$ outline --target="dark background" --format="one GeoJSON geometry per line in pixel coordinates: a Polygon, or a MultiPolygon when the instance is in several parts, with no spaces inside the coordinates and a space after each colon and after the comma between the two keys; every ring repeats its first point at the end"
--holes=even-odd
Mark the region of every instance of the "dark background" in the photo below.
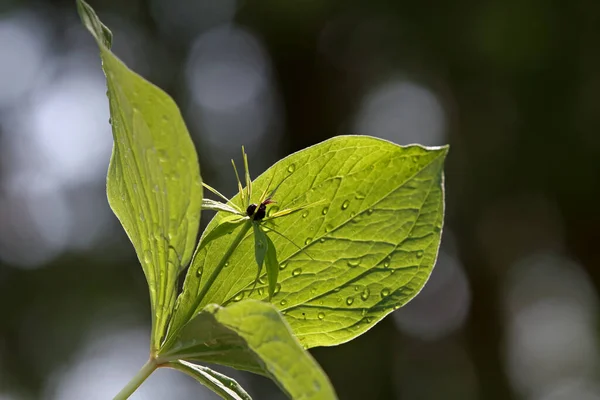
{"type": "MultiPolygon", "coordinates": [[[[254,176],[283,156],[338,134],[359,133],[382,137],[401,144],[451,145],[446,167],[447,211],[441,254],[429,283],[418,298],[351,343],[312,351],[334,383],[341,399],[470,399],[600,400],[597,286],[600,282],[598,238],[600,187],[600,104],[600,2],[592,0],[558,1],[526,0],[464,1],[294,0],[98,0],[89,2],[114,33],[114,50],[129,66],[170,93],[179,104],[197,146],[204,180],[230,195],[236,190],[229,162],[245,144],[254,176]]],[[[146,360],[150,320],[147,288],[133,249],[108,207],[105,195],[105,177],[111,146],[108,107],[97,48],[76,17],[75,1],[0,0],[0,399],[110,399],[146,360]]],[[[199,384],[174,372],[159,369],[133,397],[139,399],[216,398],[199,384]]],[[[258,400],[284,398],[270,382],[246,374],[231,372],[258,400]]]]}

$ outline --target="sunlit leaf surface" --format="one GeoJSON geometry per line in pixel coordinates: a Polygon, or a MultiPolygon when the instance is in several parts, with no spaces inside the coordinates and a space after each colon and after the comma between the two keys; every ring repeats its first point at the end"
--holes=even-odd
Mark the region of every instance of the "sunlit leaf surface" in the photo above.
{"type": "Polygon", "coordinates": [[[78,9],[82,20],[98,43],[107,82],[114,141],[114,145],[107,178],[107,192],[110,205],[126,231],[134,246],[148,282],[153,316],[152,341],[151,345],[153,352],[158,349],[175,302],[177,277],[182,268],[189,263],[195,244],[199,222],[202,196],[202,189],[196,152],[178,108],[172,99],[164,92],[127,68],[110,50],[112,38],[107,28],[103,26],[92,9],[82,1],[78,1],[78,9]]]}
{"type": "MultiPolygon", "coordinates": [[[[281,184],[274,199],[277,203],[268,206],[267,215],[272,215],[279,210],[306,205],[304,210],[264,223],[292,240],[293,244],[280,235],[267,231],[277,250],[280,271],[272,302],[286,317],[294,332],[305,347],[343,343],[363,333],[386,315],[409,301],[421,290],[433,269],[439,246],[444,213],[443,164],[448,148],[428,148],[416,145],[403,147],[380,139],[362,136],[343,136],[334,138],[296,153],[276,163],[253,182],[255,197],[264,191],[269,182],[273,188],[281,184]]],[[[208,303],[227,304],[249,297],[268,301],[267,279],[264,275],[256,282],[255,242],[252,232],[248,233],[226,262],[213,284],[203,290],[207,278],[213,272],[241,228],[199,247],[185,282],[175,315],[175,327],[180,327],[208,303]],[[198,299],[200,291],[206,291],[206,295],[198,299]]],[[[216,228],[227,214],[219,212],[208,226],[204,235],[216,228]]],[[[239,197],[231,200],[241,206],[239,197]]]]}

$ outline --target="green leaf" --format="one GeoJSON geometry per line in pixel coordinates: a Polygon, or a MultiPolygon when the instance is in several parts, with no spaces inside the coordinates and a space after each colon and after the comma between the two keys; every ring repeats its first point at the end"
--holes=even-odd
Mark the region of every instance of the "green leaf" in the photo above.
{"type": "MultiPolygon", "coordinates": [[[[430,148],[414,145],[404,147],[376,138],[361,136],[344,136],[331,139],[291,155],[272,166],[253,183],[255,193],[261,193],[270,182],[275,187],[281,184],[274,199],[277,203],[268,206],[267,215],[283,209],[318,203],[301,211],[275,219],[277,230],[300,246],[301,250],[278,235],[270,235],[276,247],[280,265],[279,290],[272,300],[274,305],[284,313],[294,332],[305,347],[340,344],[360,335],[389,313],[408,302],[421,290],[431,273],[437,256],[443,220],[444,200],[442,170],[448,147],[430,148]]],[[[233,300],[246,297],[268,300],[256,291],[249,295],[257,271],[253,257],[254,239],[246,236],[227,260],[228,268],[222,269],[210,288],[204,288],[193,274],[188,274],[184,286],[186,298],[175,315],[191,315],[189,308],[201,309],[209,303],[226,304],[233,300]],[[198,302],[194,303],[200,290],[207,292],[198,302]]],[[[232,236],[225,236],[213,241],[196,253],[193,263],[194,268],[203,267],[206,273],[214,271],[222,253],[231,246],[232,236]]],[[[207,233],[215,228],[225,215],[219,212],[207,227],[207,233]]],[[[234,197],[231,201],[239,205],[239,197],[234,197]]]]}
{"type": "Polygon", "coordinates": [[[271,299],[275,293],[279,272],[279,263],[277,257],[276,248],[274,244],[269,237],[265,234],[267,245],[267,251],[265,261],[269,286],[269,299],[271,299]]]}
{"type": "Polygon", "coordinates": [[[222,211],[233,214],[240,215],[240,211],[237,210],[231,206],[227,204],[216,201],[209,199],[202,199],[202,209],[216,211],[222,211]]]}
{"type": "Polygon", "coordinates": [[[127,68],[109,49],[112,38],[108,30],[99,20],[91,7],[79,0],[77,4],[82,21],[95,38],[99,47],[107,82],[114,142],[107,180],[107,192],[110,205],[123,226],[134,246],[148,282],[150,294],[153,320],[151,347],[153,354],[159,347],[175,303],[178,274],[190,261],[196,240],[201,208],[202,188],[196,152],[178,108],[173,100],[161,90],[127,68]]]}
{"type": "Polygon", "coordinates": [[[291,399],[311,400],[324,399],[335,399],[336,395],[327,377],[313,358],[301,346],[290,330],[289,326],[272,304],[247,299],[224,308],[217,305],[209,305],[181,330],[172,347],[162,349],[161,359],[182,359],[226,365],[271,377],[291,399]]]}
{"type": "Polygon", "coordinates": [[[191,376],[212,390],[226,400],[252,400],[246,391],[234,380],[224,375],[209,368],[181,360],[179,360],[166,364],[170,367],[181,371],[191,376]]]}
{"type": "Polygon", "coordinates": [[[257,223],[253,223],[253,228],[255,243],[254,249],[255,253],[255,258],[258,268],[255,284],[258,279],[263,266],[265,257],[267,252],[267,239],[266,234],[262,231],[257,223]]]}

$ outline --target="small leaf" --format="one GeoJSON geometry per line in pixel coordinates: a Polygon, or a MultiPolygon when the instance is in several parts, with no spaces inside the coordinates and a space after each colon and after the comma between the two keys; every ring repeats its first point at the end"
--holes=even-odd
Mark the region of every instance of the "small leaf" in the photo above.
{"type": "Polygon", "coordinates": [[[260,275],[263,265],[266,253],[267,253],[267,239],[266,234],[262,231],[257,223],[253,223],[253,229],[255,241],[254,252],[255,250],[255,257],[256,263],[258,267],[258,275],[260,275]]]}
{"type": "Polygon", "coordinates": [[[153,353],[158,349],[174,306],[179,272],[189,263],[194,249],[199,223],[202,194],[201,180],[196,152],[178,108],[172,99],[164,92],[127,68],[109,49],[112,39],[109,31],[100,21],[91,7],[79,0],[77,4],[81,19],[97,41],[107,82],[114,142],[107,180],[107,192],[110,205],[123,226],[134,246],[148,282],[153,316],[151,347],[153,353]]]}
{"type": "Polygon", "coordinates": [[[277,259],[277,254],[276,249],[274,244],[269,237],[265,233],[265,237],[267,245],[267,251],[265,259],[265,263],[269,285],[269,300],[272,298],[275,292],[278,278],[279,270],[279,263],[277,259]]]}
{"type": "Polygon", "coordinates": [[[242,213],[235,208],[227,204],[216,201],[209,199],[204,198],[202,201],[202,209],[207,210],[218,211],[222,211],[233,214],[239,215],[242,213]]]}
{"type": "Polygon", "coordinates": [[[169,362],[167,366],[181,371],[191,376],[226,400],[252,400],[248,393],[234,380],[218,372],[206,367],[198,365],[182,360],[176,360],[178,361],[169,362]]]}
{"type": "MultiPolygon", "coordinates": [[[[281,210],[310,206],[276,219],[278,231],[294,242],[295,246],[278,235],[269,235],[277,250],[280,271],[273,303],[284,315],[304,347],[336,345],[348,341],[366,331],[388,314],[410,301],[423,287],[432,271],[439,247],[444,211],[443,168],[447,147],[400,146],[383,140],[364,136],[340,136],[295,153],[276,163],[253,182],[254,193],[262,193],[267,186],[279,188],[274,199],[278,204],[268,206],[267,216],[278,214],[270,207],[277,207],[281,210]]],[[[185,317],[211,303],[228,304],[240,295],[257,299],[264,298],[256,292],[251,293],[255,275],[254,241],[246,236],[227,260],[229,267],[220,271],[217,277],[198,302],[188,301],[182,303],[178,312],[185,317]]],[[[220,237],[196,253],[193,263],[211,273],[219,263],[221,254],[231,247],[232,237],[220,237]]],[[[200,281],[188,272],[183,291],[191,300],[201,290],[200,281]]],[[[205,229],[209,232],[217,226],[225,213],[218,213],[205,229]]],[[[239,205],[239,195],[230,200],[239,205]]]]}
{"type": "Polygon", "coordinates": [[[195,361],[221,364],[271,377],[290,398],[307,400],[328,399],[335,399],[336,395],[327,377],[313,358],[302,348],[285,321],[271,304],[254,300],[248,300],[234,303],[224,308],[217,305],[209,305],[181,330],[172,347],[163,349],[162,359],[183,359],[195,361]]]}

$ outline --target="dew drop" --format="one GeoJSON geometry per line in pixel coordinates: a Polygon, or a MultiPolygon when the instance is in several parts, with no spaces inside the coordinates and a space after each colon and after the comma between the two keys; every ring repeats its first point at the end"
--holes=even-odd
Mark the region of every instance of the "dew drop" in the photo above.
{"type": "Polygon", "coordinates": [[[333,230],[333,226],[331,224],[327,224],[329,225],[326,225],[325,230],[327,232],[329,232],[333,230]]]}
{"type": "Polygon", "coordinates": [[[294,165],[293,163],[288,166],[287,170],[290,174],[294,172],[296,168],[295,163],[294,165]]]}
{"type": "Polygon", "coordinates": [[[368,209],[367,213],[369,214],[367,215],[371,215],[373,212],[374,211],[373,208],[369,208],[371,209],[368,209]]]}
{"type": "Polygon", "coordinates": [[[365,194],[361,193],[362,192],[358,192],[355,194],[355,198],[358,200],[361,200],[365,198],[366,197],[365,194]]]}
{"type": "Polygon", "coordinates": [[[316,287],[312,287],[310,291],[312,295],[316,294],[317,289],[316,287]]]}
{"type": "Polygon", "coordinates": [[[301,268],[297,268],[292,271],[292,276],[295,277],[299,276],[302,272],[301,268]]]}
{"type": "Polygon", "coordinates": [[[386,288],[381,291],[381,297],[386,297],[390,295],[390,290],[386,288]]]}
{"type": "Polygon", "coordinates": [[[364,289],[361,295],[361,299],[364,301],[365,301],[369,298],[370,294],[370,291],[368,287],[364,289]]]}
{"type": "Polygon", "coordinates": [[[112,124],[112,118],[109,118],[108,120],[109,124],[113,125],[112,124]]]}
{"type": "Polygon", "coordinates": [[[264,284],[266,283],[266,279],[267,277],[268,276],[264,275],[260,277],[258,281],[259,283],[264,284]]]}
{"type": "Polygon", "coordinates": [[[309,211],[307,210],[306,210],[302,213],[302,217],[305,218],[309,215],[309,211]]]}
{"type": "Polygon", "coordinates": [[[280,301],[280,305],[283,306],[285,306],[287,304],[287,300],[284,299],[280,301]]]}
{"type": "Polygon", "coordinates": [[[284,270],[287,266],[287,263],[284,263],[280,265],[279,268],[280,270],[284,270]]]}
{"type": "Polygon", "coordinates": [[[355,217],[356,213],[357,212],[352,211],[350,214],[351,218],[355,217]]]}
{"type": "Polygon", "coordinates": [[[235,296],[233,300],[237,302],[238,302],[243,299],[244,295],[244,294],[245,293],[241,292],[239,293],[235,296]]]}
{"type": "Polygon", "coordinates": [[[366,316],[367,310],[367,309],[363,309],[362,312],[363,317],[365,314],[366,316]]]}
{"type": "Polygon", "coordinates": [[[257,291],[260,297],[261,296],[264,294],[264,290],[263,288],[259,288],[257,291]]]}
{"type": "Polygon", "coordinates": [[[360,257],[359,259],[349,260],[347,263],[348,266],[352,268],[356,267],[360,265],[360,257]]]}
{"type": "Polygon", "coordinates": [[[320,243],[324,243],[325,241],[325,239],[324,238],[320,238],[319,241],[320,243]]]}
{"type": "Polygon", "coordinates": [[[322,210],[322,214],[325,215],[328,213],[329,207],[324,207],[322,210]]]}
{"type": "Polygon", "coordinates": [[[360,286],[356,285],[354,288],[355,291],[359,291],[360,290],[360,286]]]}
{"type": "Polygon", "coordinates": [[[370,323],[371,322],[371,318],[370,317],[366,317],[365,319],[366,323],[370,323]]]}
{"type": "Polygon", "coordinates": [[[342,204],[341,208],[343,209],[341,210],[346,210],[349,206],[350,202],[347,200],[345,200],[342,204]]]}
{"type": "Polygon", "coordinates": [[[203,267],[199,267],[196,271],[196,275],[199,279],[202,276],[203,272],[203,267]]]}
{"type": "Polygon", "coordinates": [[[386,269],[387,268],[390,266],[390,261],[391,261],[389,257],[388,257],[384,259],[383,265],[386,269]]]}
{"type": "Polygon", "coordinates": [[[311,243],[312,239],[312,237],[311,239],[310,237],[306,239],[304,243],[306,244],[304,245],[307,245],[311,243]]]}
{"type": "Polygon", "coordinates": [[[280,292],[281,288],[281,284],[277,283],[274,289],[274,290],[273,294],[275,295],[280,292]]]}
{"type": "Polygon", "coordinates": [[[325,314],[323,312],[319,312],[318,314],[318,318],[319,320],[323,320],[325,318],[325,314]]]}
{"type": "Polygon", "coordinates": [[[349,306],[353,304],[354,300],[354,298],[352,297],[348,297],[346,300],[346,304],[349,306]]]}
{"type": "Polygon", "coordinates": [[[418,252],[417,250],[416,257],[418,258],[422,258],[424,254],[425,253],[421,250],[419,250],[418,252]]]}
{"type": "Polygon", "coordinates": [[[229,261],[225,262],[224,267],[225,268],[226,268],[231,264],[228,262],[229,261]]]}
{"type": "Polygon", "coordinates": [[[341,290],[338,286],[338,288],[336,288],[335,287],[334,292],[339,292],[341,290]]]}

